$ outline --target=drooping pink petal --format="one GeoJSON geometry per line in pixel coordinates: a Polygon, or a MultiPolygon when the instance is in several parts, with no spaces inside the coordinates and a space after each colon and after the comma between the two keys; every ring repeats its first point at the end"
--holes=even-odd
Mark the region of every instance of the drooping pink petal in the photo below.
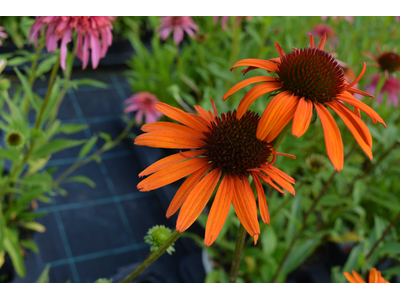
{"type": "Polygon", "coordinates": [[[67,50],[67,45],[71,40],[72,33],[72,29],[70,29],[66,31],[62,39],[60,51],[61,61],[60,59],[62,69],[65,70],[66,70],[66,61],[68,49],[67,50]]]}

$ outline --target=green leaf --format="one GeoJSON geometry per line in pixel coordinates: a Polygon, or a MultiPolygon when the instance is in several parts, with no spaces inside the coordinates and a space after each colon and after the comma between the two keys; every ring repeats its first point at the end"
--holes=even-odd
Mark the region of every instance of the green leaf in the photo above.
{"type": "Polygon", "coordinates": [[[33,153],[33,156],[37,158],[43,158],[54,153],[62,150],[80,145],[86,142],[88,140],[74,140],[60,139],[56,139],[44,145],[38,149],[33,153]]]}
{"type": "Polygon", "coordinates": [[[86,156],[92,149],[97,141],[98,137],[96,136],[92,136],[90,140],[82,147],[79,153],[78,158],[82,158],[86,156]]]}
{"type": "Polygon", "coordinates": [[[110,279],[104,278],[100,278],[96,280],[95,283],[110,283],[114,280],[112,278],[110,279]]]}
{"type": "Polygon", "coordinates": [[[348,258],[344,266],[343,267],[342,272],[350,272],[350,274],[352,270],[356,270],[358,266],[358,259],[361,248],[362,245],[359,244],[352,249],[348,258]]]}
{"type": "Polygon", "coordinates": [[[261,232],[260,237],[260,241],[262,245],[262,249],[265,254],[265,255],[270,256],[273,254],[276,248],[278,239],[273,227],[267,227],[261,232]]]}
{"type": "Polygon", "coordinates": [[[302,264],[304,260],[308,257],[319,243],[321,238],[321,235],[317,234],[316,236],[310,239],[305,241],[305,242],[298,246],[295,246],[287,258],[287,259],[282,268],[282,273],[284,274],[288,274],[302,264]]]}
{"type": "Polygon", "coordinates": [[[50,279],[49,281],[49,272],[51,265],[49,264],[47,264],[45,268],[42,272],[38,279],[37,279],[36,283],[49,283],[50,279]]]}
{"type": "Polygon", "coordinates": [[[367,190],[367,186],[365,182],[366,181],[361,180],[357,180],[354,185],[353,194],[353,199],[355,203],[359,203],[361,199],[361,198],[366,191],[367,190]]]}
{"type": "Polygon", "coordinates": [[[383,278],[384,277],[386,277],[395,276],[399,274],[400,274],[400,266],[395,266],[393,267],[392,267],[388,269],[382,271],[383,278]]]}
{"type": "Polygon", "coordinates": [[[78,86],[83,85],[87,85],[100,88],[107,88],[108,86],[109,85],[105,83],[100,81],[89,78],[83,78],[85,79],[81,79],[73,80],[73,82],[78,86]]]}
{"type": "Polygon", "coordinates": [[[19,157],[18,152],[14,149],[7,149],[7,150],[0,148],[0,157],[3,158],[8,159],[12,161],[19,161],[19,157]]]}
{"type": "Polygon", "coordinates": [[[37,186],[42,187],[44,191],[49,192],[51,188],[52,182],[52,176],[49,174],[45,172],[41,173],[37,173],[25,178],[21,179],[20,182],[29,186],[37,186]]]}
{"type": "Polygon", "coordinates": [[[23,194],[20,198],[17,199],[19,205],[25,205],[29,203],[44,192],[44,189],[40,187],[34,187],[27,192],[23,194]]]}
{"type": "Polygon", "coordinates": [[[285,235],[286,242],[289,243],[293,238],[298,229],[298,226],[300,223],[301,203],[301,198],[300,196],[296,196],[293,201],[292,204],[290,216],[289,221],[285,235]]]}
{"type": "Polygon", "coordinates": [[[0,251],[0,270],[3,265],[5,261],[5,253],[4,251],[0,251]]]}
{"type": "Polygon", "coordinates": [[[34,231],[40,232],[42,233],[46,231],[46,227],[39,223],[35,222],[23,222],[25,223],[20,223],[21,226],[34,231]]]}
{"type": "Polygon", "coordinates": [[[6,229],[4,233],[5,233],[3,244],[4,244],[4,249],[6,250],[10,257],[12,261],[15,270],[20,277],[25,277],[26,275],[26,271],[24,263],[23,254],[18,243],[18,238],[17,233],[8,229],[6,229]]]}
{"type": "Polygon", "coordinates": [[[71,134],[82,131],[83,130],[89,127],[88,126],[87,124],[63,124],[56,130],[55,134],[60,133],[71,134]]]}
{"type": "Polygon", "coordinates": [[[10,108],[12,120],[14,125],[18,129],[24,134],[26,134],[28,130],[28,124],[26,118],[19,108],[12,102],[9,99],[5,98],[5,100],[10,108]]]}
{"type": "Polygon", "coordinates": [[[391,243],[386,243],[386,244],[380,247],[375,250],[374,254],[376,254],[379,256],[387,255],[388,254],[392,255],[396,255],[400,253],[400,243],[396,242],[389,242],[391,243]]]}
{"type": "Polygon", "coordinates": [[[100,137],[104,139],[105,141],[110,142],[112,141],[112,139],[111,135],[103,132],[100,132],[98,133],[100,137]]]}
{"type": "Polygon", "coordinates": [[[32,250],[34,253],[38,253],[39,251],[38,245],[32,240],[20,240],[21,245],[25,248],[28,249],[32,250]]]}
{"type": "Polygon", "coordinates": [[[33,92],[29,84],[29,82],[27,78],[17,69],[19,68],[14,67],[14,71],[15,71],[18,77],[21,82],[22,85],[25,92],[28,96],[29,100],[32,102],[34,101],[33,92]]]}
{"type": "Polygon", "coordinates": [[[6,223],[1,207],[0,209],[0,252],[3,251],[4,247],[3,243],[5,234],[4,235],[6,228],[6,223]]]}
{"type": "Polygon", "coordinates": [[[43,74],[49,72],[53,67],[53,66],[57,59],[57,54],[54,54],[47,58],[42,61],[38,66],[36,70],[36,77],[38,77],[43,74]]]}
{"type": "Polygon", "coordinates": [[[64,183],[69,182],[78,182],[85,183],[91,187],[94,188],[96,187],[96,185],[92,180],[85,176],[79,175],[77,176],[70,177],[64,180],[64,183]]]}

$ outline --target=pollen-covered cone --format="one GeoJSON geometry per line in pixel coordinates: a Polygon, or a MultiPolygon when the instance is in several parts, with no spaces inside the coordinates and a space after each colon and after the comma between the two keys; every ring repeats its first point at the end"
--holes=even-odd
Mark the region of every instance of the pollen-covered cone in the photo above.
{"type": "Polygon", "coordinates": [[[232,204],[239,219],[249,234],[257,240],[260,231],[257,215],[257,204],[248,180],[251,175],[255,183],[260,213],[264,222],[269,224],[269,214],[262,183],[263,182],[284,193],[283,188],[294,195],[294,179],[272,165],[277,155],[294,157],[286,154],[276,153],[270,144],[257,138],[256,133],[259,116],[251,112],[245,112],[240,121],[236,115],[236,111],[227,113],[219,116],[213,102],[213,112],[205,110],[199,106],[194,106],[198,114],[191,114],[163,103],[157,103],[156,108],[165,115],[181,124],[166,122],[157,122],[144,125],[141,129],[146,132],[135,139],[135,144],[152,147],[165,148],[188,149],[186,151],[175,154],[159,160],[139,174],[139,177],[149,176],[138,184],[138,189],[143,192],[154,190],[188,176],[175,195],[167,211],[168,218],[180,209],[177,224],[177,229],[180,233],[191,226],[203,210],[215,190],[215,197],[207,221],[205,237],[205,245],[209,246],[214,242],[223,226],[229,210],[232,204]]]}
{"type": "Polygon", "coordinates": [[[267,106],[260,120],[257,130],[257,138],[269,142],[275,139],[287,124],[292,120],[292,134],[297,137],[302,136],[308,129],[313,113],[314,108],[320,118],[324,134],[328,156],[338,172],[343,168],[344,160],[342,138],[338,127],[328,108],[336,112],[346,125],[368,157],[372,160],[372,138],[368,128],[360,117],[360,110],[370,116],[375,124],[379,122],[386,126],[382,118],[368,106],[354,97],[354,93],[373,98],[373,96],[357,89],[353,86],[360,80],[366,69],[365,62],[361,74],[349,85],[344,79],[343,72],[337,61],[328,53],[323,51],[326,35],[323,36],[317,48],[312,35],[310,35],[310,48],[304,49],[297,49],[286,54],[279,44],[275,43],[279,57],[268,60],[256,59],[244,59],[234,64],[232,68],[247,66],[248,68],[242,71],[243,75],[254,69],[260,68],[270,72],[276,73],[277,77],[273,76],[258,76],[247,79],[235,85],[223,96],[224,100],[247,85],[259,82],[243,98],[238,108],[238,119],[242,117],[251,104],[259,97],[270,92],[276,92],[274,96],[267,106]],[[347,105],[354,106],[354,111],[350,110],[347,105]]]}
{"type": "MultiPolygon", "coordinates": [[[[372,268],[370,271],[369,276],[369,283],[390,283],[389,281],[385,280],[382,276],[380,271],[376,270],[376,268],[372,268]]],[[[358,273],[353,270],[352,271],[352,275],[347,272],[344,272],[344,274],[347,280],[351,283],[366,283],[361,277],[358,273]]]]}

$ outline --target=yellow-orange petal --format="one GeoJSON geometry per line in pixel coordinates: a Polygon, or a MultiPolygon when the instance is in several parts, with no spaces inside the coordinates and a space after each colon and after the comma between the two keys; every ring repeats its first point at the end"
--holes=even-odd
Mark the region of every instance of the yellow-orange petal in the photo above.
{"type": "Polygon", "coordinates": [[[355,279],[358,283],[366,283],[361,277],[358,273],[353,270],[352,269],[352,274],[355,279]]]}
{"type": "Polygon", "coordinates": [[[267,76],[256,76],[248,79],[246,79],[236,84],[226,92],[222,99],[224,101],[233,94],[243,88],[251,84],[261,82],[276,82],[277,77],[267,76]]]}
{"type": "Polygon", "coordinates": [[[156,189],[169,184],[189,175],[194,172],[208,164],[208,160],[197,158],[195,159],[190,159],[173,165],[163,169],[151,175],[145,179],[140,182],[137,187],[141,192],[150,191],[156,189]]]}
{"type": "Polygon", "coordinates": [[[207,220],[205,232],[205,245],[208,247],[215,241],[219,234],[224,224],[230,208],[233,196],[233,183],[232,179],[230,175],[226,175],[222,180],[215,197],[214,203],[213,203],[207,220]]]}
{"type": "Polygon", "coordinates": [[[295,184],[295,179],[290,176],[281,170],[273,166],[269,166],[268,168],[279,175],[280,176],[287,181],[293,184],[295,184]]]}
{"type": "Polygon", "coordinates": [[[147,132],[166,131],[174,133],[183,134],[198,139],[205,138],[204,134],[189,127],[182,125],[170,122],[153,122],[155,123],[150,123],[143,125],[141,129],[143,132],[147,132]]]}
{"type": "Polygon", "coordinates": [[[203,210],[206,205],[216,186],[218,182],[221,175],[221,169],[214,169],[203,178],[198,183],[192,190],[189,194],[186,200],[183,204],[180,211],[177,221],[177,226],[176,224],[177,231],[182,232],[192,225],[203,210]]]}
{"type": "Polygon", "coordinates": [[[318,46],[319,51],[320,50],[323,50],[326,39],[326,32],[325,32],[322,37],[318,46]]]}
{"type": "Polygon", "coordinates": [[[245,113],[249,107],[256,99],[265,94],[273,91],[278,90],[282,87],[280,83],[278,82],[269,82],[265,83],[262,83],[257,85],[248,91],[242,99],[238,107],[237,112],[237,118],[240,119],[245,113]]]}
{"type": "Polygon", "coordinates": [[[274,63],[267,60],[257,59],[244,59],[237,62],[232,66],[231,70],[236,67],[240,67],[245,66],[260,68],[264,69],[270,72],[276,72],[277,70],[277,65],[274,63]]]}
{"type": "Polygon", "coordinates": [[[257,192],[259,207],[261,217],[264,223],[270,225],[270,217],[266,200],[265,195],[265,193],[259,178],[258,177],[258,173],[260,172],[251,172],[253,179],[254,180],[257,192]]]}
{"type": "Polygon", "coordinates": [[[265,175],[260,172],[258,174],[259,178],[263,180],[266,183],[281,193],[285,195],[287,194],[278,186],[273,182],[271,178],[265,175]]]}
{"type": "Polygon", "coordinates": [[[353,277],[353,276],[347,272],[344,272],[344,274],[347,280],[351,283],[360,283],[354,278],[353,277]]]}
{"type": "Polygon", "coordinates": [[[194,118],[189,114],[177,108],[170,106],[167,104],[160,102],[158,102],[155,106],[156,109],[162,113],[170,118],[175,120],[200,132],[204,131],[208,131],[207,130],[206,122],[203,123],[194,118]]]}
{"type": "Polygon", "coordinates": [[[344,162],[343,145],[341,135],[336,123],[334,119],[327,109],[321,104],[317,102],[314,102],[314,106],[316,107],[318,114],[320,118],[324,133],[326,147],[328,156],[333,164],[336,171],[339,172],[343,167],[344,162]]]}
{"type": "Polygon", "coordinates": [[[290,121],[293,117],[295,112],[298,101],[298,97],[293,95],[289,92],[282,92],[273,98],[267,106],[262,115],[259,122],[256,135],[259,140],[264,140],[268,143],[277,137],[282,130],[290,121]]]}
{"type": "Polygon", "coordinates": [[[233,177],[234,185],[233,184],[234,190],[234,195],[232,199],[232,203],[235,211],[240,221],[248,233],[253,236],[260,233],[260,230],[257,218],[257,211],[255,203],[254,195],[249,197],[248,193],[247,193],[243,184],[238,177],[233,177]]]}
{"type": "Polygon", "coordinates": [[[358,108],[364,112],[369,116],[370,116],[374,123],[375,124],[378,122],[382,123],[386,129],[386,125],[382,118],[370,107],[364,103],[354,98],[351,94],[347,92],[343,92],[336,97],[337,99],[342,101],[355,107],[358,108]]]}
{"type": "Polygon", "coordinates": [[[309,33],[310,44],[310,48],[316,48],[315,44],[314,39],[311,33],[309,33]]]}
{"type": "MultiPolygon", "coordinates": [[[[181,153],[176,153],[178,154],[171,155],[159,160],[148,167],[139,174],[139,177],[141,177],[152,174],[153,173],[177,163],[178,163],[188,159],[181,155],[181,153]]],[[[191,156],[195,156],[203,154],[206,151],[202,150],[193,150],[195,151],[190,151],[182,152],[186,155],[191,156]]]]}
{"type": "Polygon", "coordinates": [[[156,132],[151,132],[142,134],[136,137],[134,143],[136,145],[152,147],[159,148],[182,149],[187,149],[200,148],[204,146],[204,142],[198,139],[182,134],[174,133],[166,131],[158,131],[156,132]]]}
{"type": "Polygon", "coordinates": [[[303,97],[299,100],[293,119],[292,126],[292,134],[297,137],[301,136],[305,133],[309,126],[311,119],[313,111],[313,105],[311,101],[307,100],[303,97]]]}
{"type": "Polygon", "coordinates": [[[177,211],[186,200],[188,196],[192,190],[197,184],[211,168],[211,164],[207,164],[189,176],[185,181],[180,187],[176,193],[169,206],[166,213],[166,217],[169,218],[177,211]]]}
{"type": "Polygon", "coordinates": [[[370,271],[369,276],[369,283],[389,283],[388,281],[383,278],[380,271],[376,270],[376,268],[372,268],[370,271]]]}
{"type": "Polygon", "coordinates": [[[329,101],[326,104],[339,115],[349,129],[359,145],[371,160],[373,159],[373,155],[371,150],[372,146],[372,137],[368,128],[362,120],[358,117],[348,108],[340,102],[329,101]]]}

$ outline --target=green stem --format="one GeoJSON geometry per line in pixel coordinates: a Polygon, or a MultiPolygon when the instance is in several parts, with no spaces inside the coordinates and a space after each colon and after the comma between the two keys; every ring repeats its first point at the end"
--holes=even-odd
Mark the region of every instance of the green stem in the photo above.
{"type": "Polygon", "coordinates": [[[235,283],[237,279],[238,272],[241,260],[241,256],[244,248],[244,246],[246,235],[246,231],[242,224],[240,224],[237,237],[235,249],[234,256],[232,263],[231,268],[229,279],[230,279],[230,283],[235,283]]]}
{"type": "Polygon", "coordinates": [[[171,234],[171,235],[160,248],[155,251],[151,252],[150,254],[135,270],[122,280],[118,282],[120,283],[128,283],[132,281],[134,279],[147,268],[161,256],[182,234],[182,232],[180,233],[176,231],[175,232],[171,234]]]}
{"type": "Polygon", "coordinates": [[[60,184],[66,177],[77,169],[89,163],[94,160],[96,156],[99,156],[106,151],[111,149],[117,145],[122,139],[124,139],[134,125],[136,124],[135,119],[132,119],[118,137],[110,143],[106,143],[97,151],[94,154],[80,162],[76,162],[60,175],[54,182],[56,184],[60,184]]]}

